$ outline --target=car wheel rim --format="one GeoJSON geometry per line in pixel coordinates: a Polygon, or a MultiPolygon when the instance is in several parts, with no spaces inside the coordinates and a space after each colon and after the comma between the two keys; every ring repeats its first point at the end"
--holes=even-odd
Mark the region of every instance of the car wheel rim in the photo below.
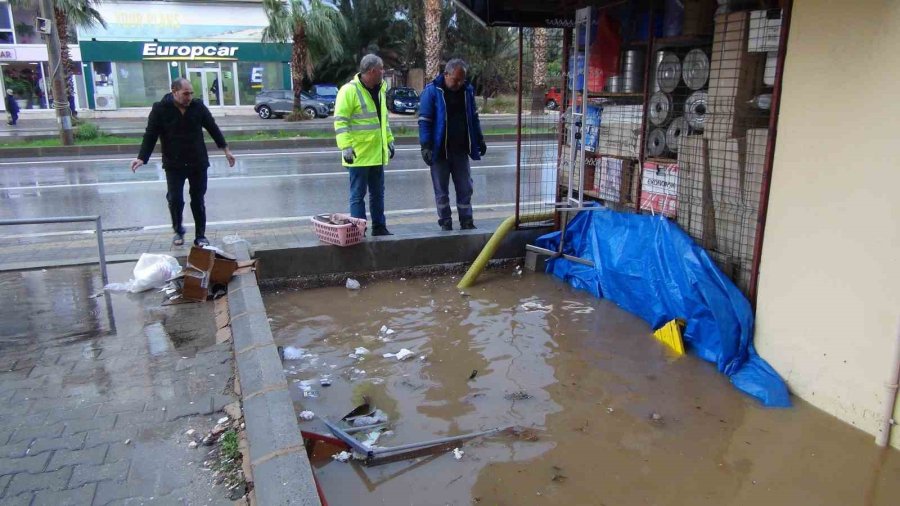
{"type": "Polygon", "coordinates": [[[264,107],[260,109],[259,114],[260,112],[260,117],[264,119],[268,119],[269,118],[271,114],[270,110],[266,107],[264,107]]]}

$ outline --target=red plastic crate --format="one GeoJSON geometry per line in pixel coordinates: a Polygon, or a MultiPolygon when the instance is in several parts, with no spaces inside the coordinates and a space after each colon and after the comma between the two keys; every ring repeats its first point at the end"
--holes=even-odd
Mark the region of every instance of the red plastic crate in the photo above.
{"type": "Polygon", "coordinates": [[[365,219],[354,218],[346,214],[340,213],[315,215],[311,219],[315,233],[320,241],[339,246],[348,246],[356,244],[364,240],[367,223],[365,219]],[[339,220],[347,220],[351,223],[342,224],[338,225],[330,223],[330,219],[339,220]]]}

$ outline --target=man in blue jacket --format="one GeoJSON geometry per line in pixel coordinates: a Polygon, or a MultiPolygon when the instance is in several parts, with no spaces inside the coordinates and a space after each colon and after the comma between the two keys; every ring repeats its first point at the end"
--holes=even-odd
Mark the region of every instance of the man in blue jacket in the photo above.
{"type": "Polygon", "coordinates": [[[457,209],[460,229],[465,230],[475,229],[471,203],[473,191],[469,159],[478,160],[487,152],[475,103],[474,88],[466,79],[467,65],[462,59],[453,59],[447,62],[444,72],[425,87],[420,99],[419,124],[419,136],[423,160],[430,166],[439,224],[443,231],[452,231],[452,213],[449,198],[449,183],[451,176],[455,188],[457,209]]]}

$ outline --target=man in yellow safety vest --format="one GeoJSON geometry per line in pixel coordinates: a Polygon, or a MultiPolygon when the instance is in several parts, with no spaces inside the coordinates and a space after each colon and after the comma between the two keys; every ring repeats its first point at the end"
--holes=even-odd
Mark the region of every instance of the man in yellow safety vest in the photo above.
{"type": "Polygon", "coordinates": [[[370,53],[361,59],[359,73],[339,90],[335,103],[334,122],[337,146],[341,150],[343,166],[348,169],[350,181],[350,215],[356,218],[366,219],[365,198],[368,189],[373,236],[392,235],[387,229],[384,211],[384,168],[395,153],[392,133],[389,125],[385,96],[387,87],[383,80],[384,69],[382,59],[370,53]]]}

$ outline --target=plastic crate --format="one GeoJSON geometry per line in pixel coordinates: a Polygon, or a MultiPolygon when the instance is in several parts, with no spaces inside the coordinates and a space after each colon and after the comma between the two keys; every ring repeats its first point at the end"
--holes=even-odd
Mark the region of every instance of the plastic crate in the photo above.
{"type": "Polygon", "coordinates": [[[313,216],[311,220],[316,235],[320,241],[339,246],[348,246],[356,244],[364,240],[367,223],[365,219],[354,218],[346,214],[340,213],[324,214],[313,216]],[[329,221],[333,220],[348,220],[350,223],[342,224],[334,224],[329,221]]]}

